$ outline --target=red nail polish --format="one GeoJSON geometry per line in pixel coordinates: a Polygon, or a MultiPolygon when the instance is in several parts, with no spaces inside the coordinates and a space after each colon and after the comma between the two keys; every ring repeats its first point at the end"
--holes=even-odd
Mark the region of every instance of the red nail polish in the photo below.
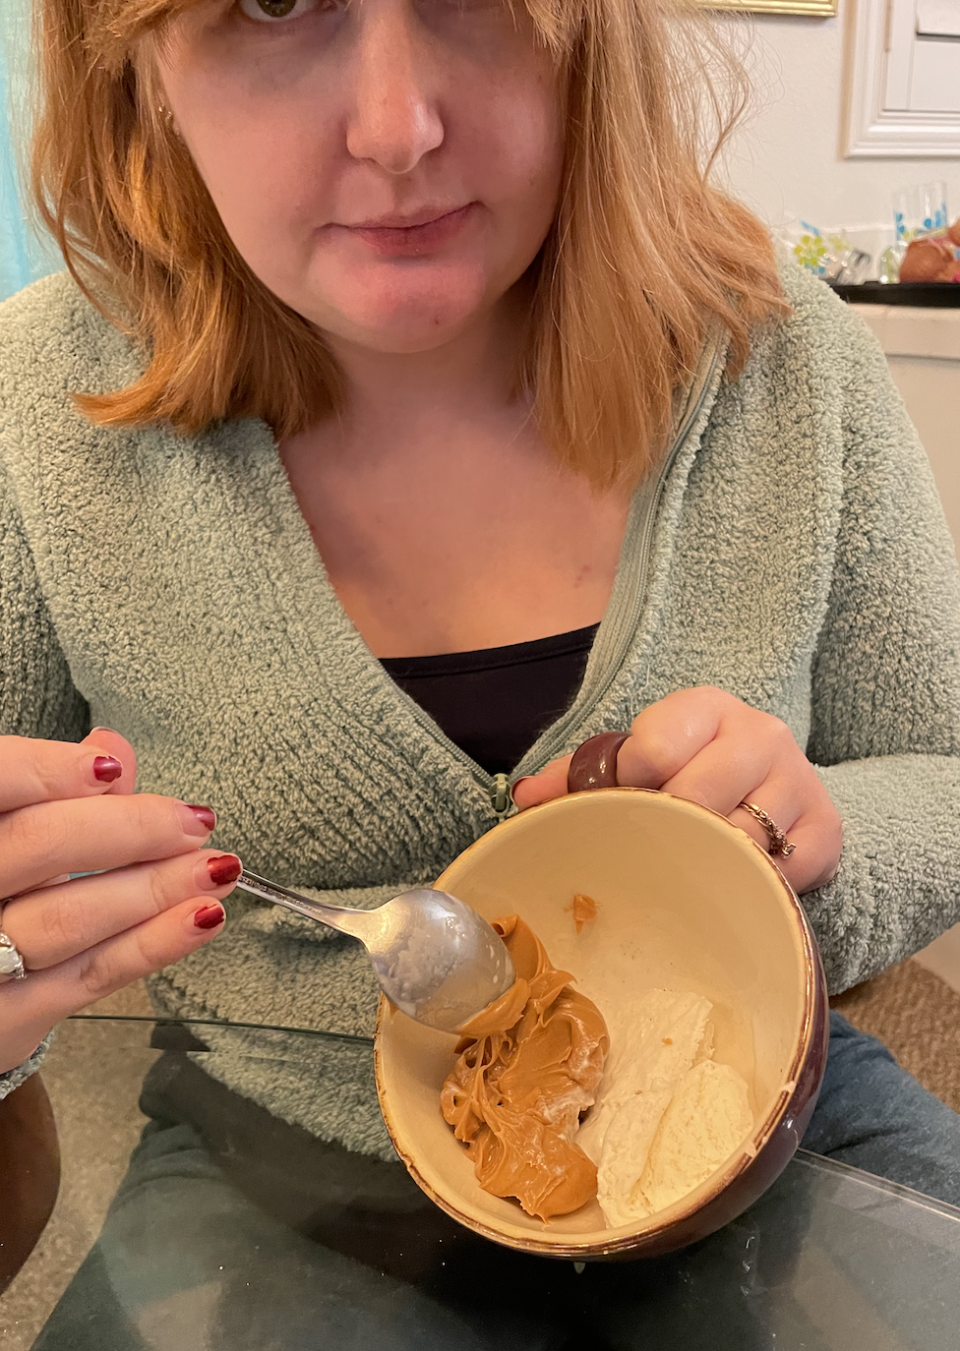
{"type": "Polygon", "coordinates": [[[215,828],[216,822],[216,816],[212,809],[206,806],[191,804],[187,804],[189,808],[197,817],[206,828],[211,831],[215,828]]]}
{"type": "Polygon", "coordinates": [[[123,767],[119,760],[111,756],[96,756],[93,763],[93,775],[99,781],[105,783],[112,783],[122,775],[123,767]]]}
{"type": "Polygon", "coordinates": [[[225,911],[221,905],[217,904],[201,908],[194,915],[194,926],[200,929],[207,930],[215,928],[222,924],[225,918],[225,911]]]}
{"type": "Polygon", "coordinates": [[[218,886],[225,885],[236,881],[242,871],[242,865],[239,858],[230,854],[209,858],[206,865],[211,881],[218,886]]]}

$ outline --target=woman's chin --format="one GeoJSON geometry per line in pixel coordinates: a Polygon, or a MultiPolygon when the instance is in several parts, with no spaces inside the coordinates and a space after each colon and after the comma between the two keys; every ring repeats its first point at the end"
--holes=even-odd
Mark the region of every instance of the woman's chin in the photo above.
{"type": "Polygon", "coordinates": [[[469,325],[471,316],[467,316],[459,323],[412,324],[404,325],[399,324],[392,328],[386,326],[374,327],[368,330],[356,329],[348,339],[358,346],[387,355],[413,355],[438,349],[455,340],[469,325]]]}
{"type": "Polygon", "coordinates": [[[501,287],[492,287],[485,268],[400,268],[395,266],[374,276],[344,271],[330,287],[311,287],[317,300],[308,317],[330,336],[386,353],[405,354],[431,350],[457,337],[497,301],[501,287]]]}
{"type": "Polygon", "coordinates": [[[372,313],[344,313],[334,322],[322,322],[318,326],[333,338],[373,351],[397,355],[415,354],[440,348],[466,331],[479,316],[479,305],[454,308],[445,306],[442,311],[436,307],[423,310],[416,307],[388,308],[372,313]]]}

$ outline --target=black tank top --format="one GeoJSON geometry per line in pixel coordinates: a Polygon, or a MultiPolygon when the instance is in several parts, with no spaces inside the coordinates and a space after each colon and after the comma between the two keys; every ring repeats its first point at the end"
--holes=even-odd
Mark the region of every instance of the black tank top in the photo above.
{"type": "Polygon", "coordinates": [[[599,624],[582,629],[529,642],[467,652],[420,657],[383,659],[381,664],[394,681],[428,713],[450,739],[491,774],[510,773],[540,734],[567,709],[578,691],[599,624]]]}

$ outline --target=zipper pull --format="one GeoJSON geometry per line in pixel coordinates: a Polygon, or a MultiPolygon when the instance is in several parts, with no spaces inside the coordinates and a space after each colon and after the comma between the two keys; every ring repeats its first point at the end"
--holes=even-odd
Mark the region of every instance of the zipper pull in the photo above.
{"type": "Polygon", "coordinates": [[[494,811],[501,821],[505,819],[512,806],[512,801],[510,796],[508,776],[499,772],[495,777],[495,785],[490,794],[494,811]]]}

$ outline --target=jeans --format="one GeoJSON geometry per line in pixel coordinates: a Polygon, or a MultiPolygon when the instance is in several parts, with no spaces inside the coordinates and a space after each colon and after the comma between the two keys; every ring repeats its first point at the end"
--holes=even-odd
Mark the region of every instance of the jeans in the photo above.
{"type": "MultiPolygon", "coordinates": [[[[245,1162],[230,1180],[238,1142],[209,1141],[192,1123],[161,1118],[150,1121],[98,1239],[35,1345],[34,1351],[407,1351],[559,1351],[564,1348],[636,1348],[652,1346],[646,1335],[632,1334],[631,1306],[671,1273],[648,1262],[591,1266],[582,1283],[568,1263],[516,1254],[463,1230],[426,1200],[401,1167],[321,1147],[319,1166],[302,1164],[296,1140],[283,1150],[268,1133],[239,1144],[245,1162]]],[[[960,1206],[960,1118],[898,1067],[886,1048],[833,1013],[828,1064],[820,1097],[803,1146],[960,1206]]],[[[663,1330],[657,1345],[691,1351],[701,1333],[663,1330]]],[[[741,1351],[768,1345],[745,1327],[729,1344],[741,1351]]],[[[722,1345],[707,1321],[711,1347],[722,1345]]],[[[263,1129],[291,1130],[268,1122],[263,1129]]]]}

